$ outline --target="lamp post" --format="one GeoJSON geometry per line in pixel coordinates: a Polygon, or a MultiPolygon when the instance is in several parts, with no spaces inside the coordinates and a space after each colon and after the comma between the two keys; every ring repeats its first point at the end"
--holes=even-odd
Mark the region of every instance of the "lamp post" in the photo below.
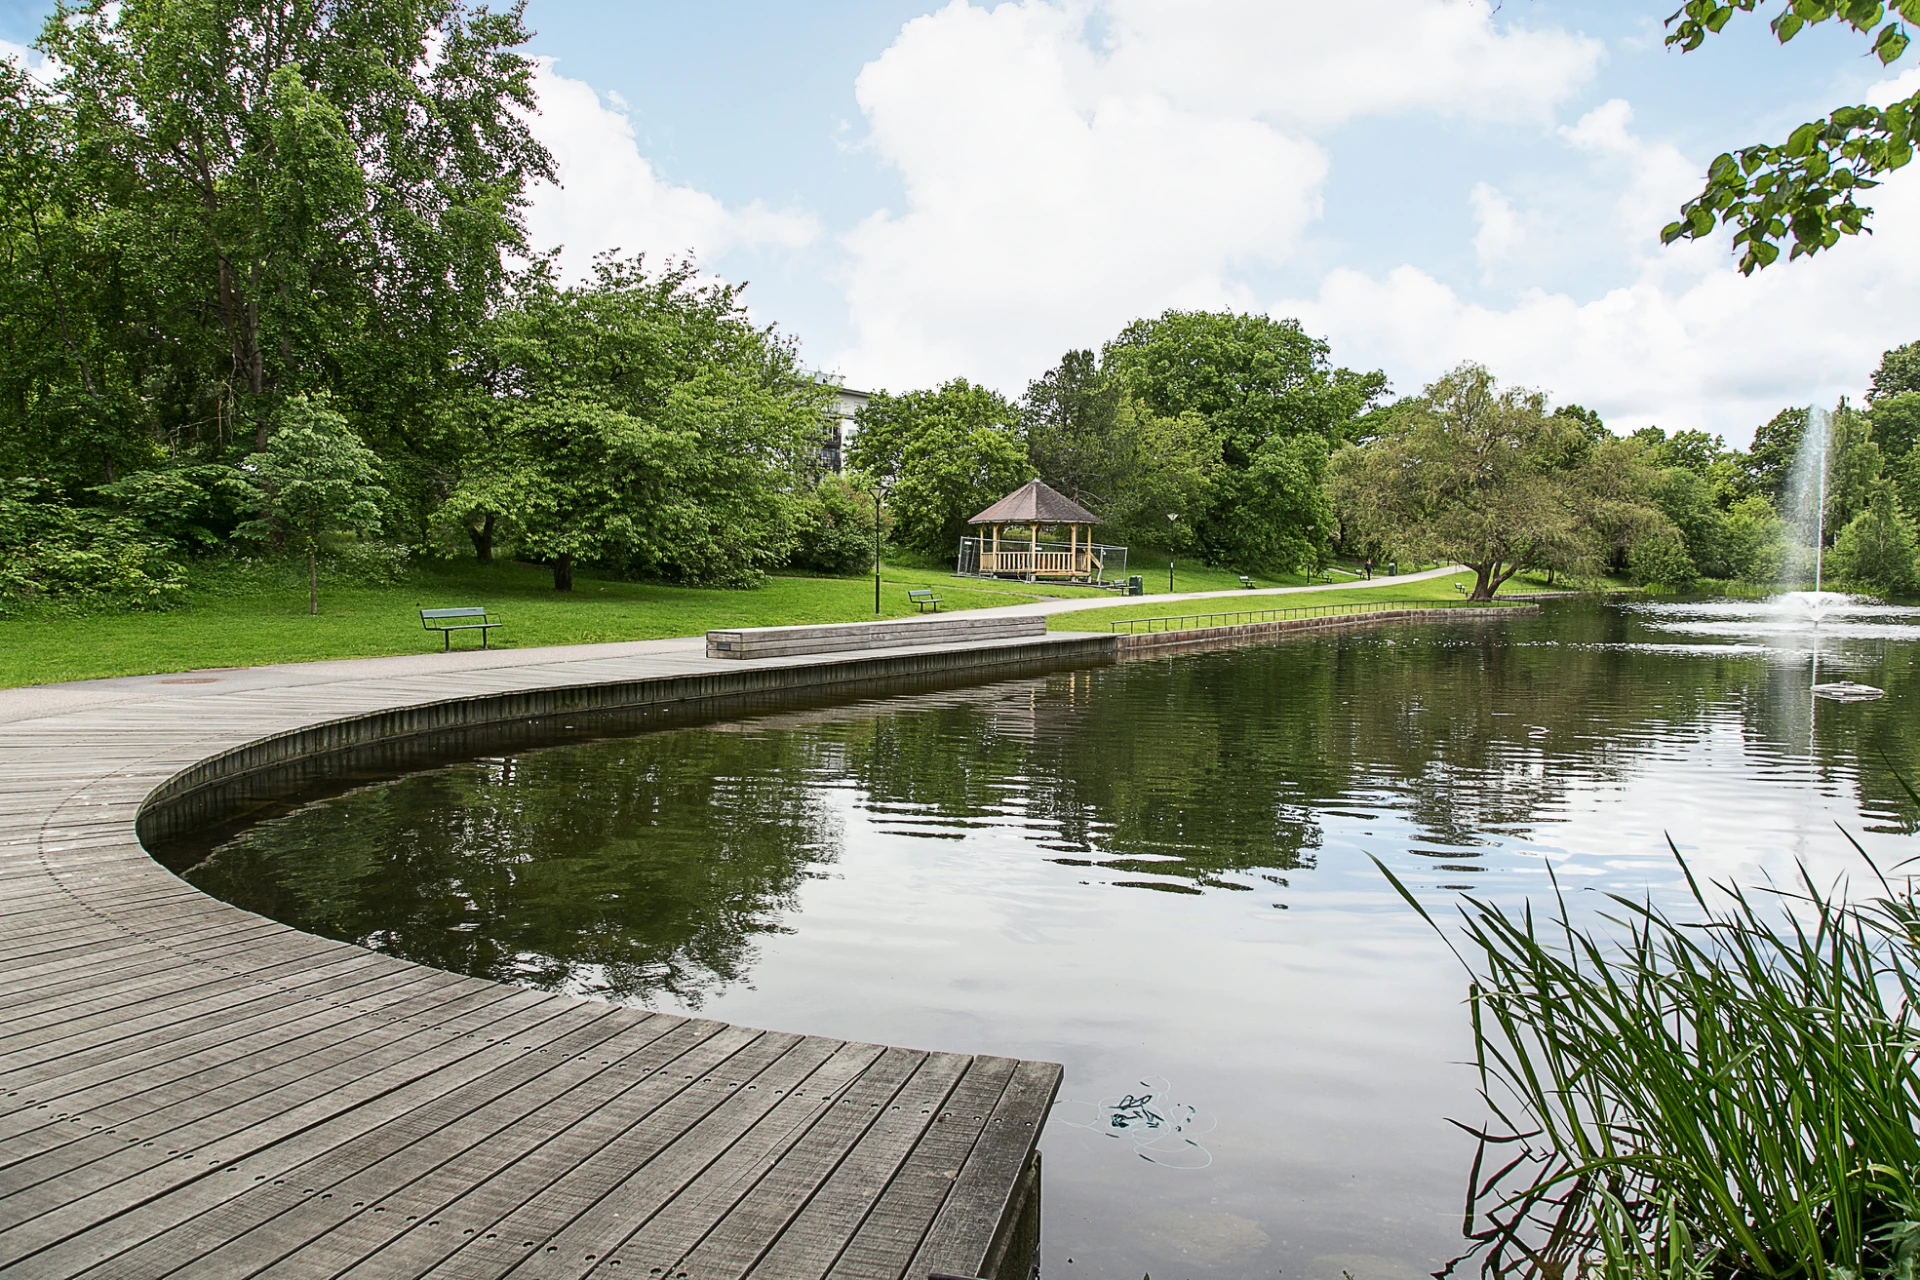
{"type": "Polygon", "coordinates": [[[1170,522],[1170,532],[1169,545],[1170,549],[1169,572],[1169,594],[1174,593],[1175,574],[1175,561],[1172,551],[1173,543],[1177,533],[1177,513],[1168,513],[1167,517],[1170,522]]]}
{"type": "Polygon", "coordinates": [[[875,511],[874,544],[874,608],[877,617],[881,612],[881,539],[882,517],[882,487],[876,480],[874,487],[875,511]]]}

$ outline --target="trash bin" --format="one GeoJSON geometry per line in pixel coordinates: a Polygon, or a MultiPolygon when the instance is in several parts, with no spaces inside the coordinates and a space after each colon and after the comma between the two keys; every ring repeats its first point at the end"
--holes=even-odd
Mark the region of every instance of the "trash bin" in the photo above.
{"type": "Polygon", "coordinates": [[[1144,596],[1144,581],[1142,575],[1133,575],[1128,578],[1126,593],[1130,596],[1144,596]]]}

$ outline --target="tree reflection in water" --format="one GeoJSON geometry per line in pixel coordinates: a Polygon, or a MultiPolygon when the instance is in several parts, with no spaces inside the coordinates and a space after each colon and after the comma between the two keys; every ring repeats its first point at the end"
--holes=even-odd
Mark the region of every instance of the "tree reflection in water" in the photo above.
{"type": "MultiPolygon", "coordinates": [[[[807,877],[831,874],[849,804],[880,832],[952,839],[999,828],[1102,886],[1282,894],[1290,876],[1314,871],[1326,821],[1392,808],[1418,838],[1410,853],[1456,881],[1479,872],[1474,850],[1562,813],[1571,788],[1602,786],[1733,721],[1759,767],[1808,749],[1804,669],[1752,649],[1673,646],[1650,654],[1648,620],[1622,609],[1560,604],[1536,621],[1377,630],[1262,647],[1193,654],[971,688],[544,749],[440,768],[328,799],[244,832],[187,874],[206,892],[295,926],[457,972],[647,1004],[663,997],[690,1008],[751,975],[757,935],[787,930],[807,877]]],[[[1819,723],[1816,770],[1857,778],[1862,811],[1888,830],[1911,822],[1888,766],[1920,775],[1920,747],[1907,718],[1889,714],[1916,681],[1908,646],[1888,645],[1873,655],[1885,701],[1819,723]]]]}

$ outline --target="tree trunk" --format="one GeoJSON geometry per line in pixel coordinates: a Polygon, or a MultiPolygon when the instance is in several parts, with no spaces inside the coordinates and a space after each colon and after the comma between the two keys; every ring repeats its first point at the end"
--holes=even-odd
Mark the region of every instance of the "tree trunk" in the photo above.
{"type": "Polygon", "coordinates": [[[488,514],[479,530],[468,525],[467,531],[474,548],[477,562],[481,564],[493,564],[494,534],[497,516],[488,514]]]}
{"type": "Polygon", "coordinates": [[[555,558],[553,565],[554,587],[556,591],[569,592],[573,590],[573,557],[569,554],[563,554],[555,558]]]}
{"type": "Polygon", "coordinates": [[[1475,571],[1476,581],[1470,600],[1483,602],[1490,601],[1494,598],[1495,585],[1494,575],[1498,567],[1496,563],[1492,564],[1468,566],[1475,571]]]}
{"type": "Polygon", "coordinates": [[[314,548],[310,543],[308,553],[309,580],[310,594],[310,616],[317,616],[317,576],[316,553],[314,548]]]}

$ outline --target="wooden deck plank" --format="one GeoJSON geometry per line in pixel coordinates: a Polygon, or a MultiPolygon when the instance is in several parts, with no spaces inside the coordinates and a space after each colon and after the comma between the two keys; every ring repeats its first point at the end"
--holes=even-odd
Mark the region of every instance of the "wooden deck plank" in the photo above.
{"type": "Polygon", "coordinates": [[[762,1256],[742,1269],[718,1273],[729,1277],[751,1275],[773,1278],[825,1276],[851,1242],[898,1169],[918,1143],[932,1117],[940,1111],[971,1061],[951,1054],[935,1054],[924,1061],[906,1087],[887,1106],[862,1139],[816,1187],[805,1205],[762,1256]]]}
{"type": "Polygon", "coordinates": [[[859,1239],[850,1243],[829,1272],[837,1280],[875,1280],[903,1275],[902,1259],[917,1254],[932,1224],[952,1194],[961,1171],[992,1108],[998,1104],[1013,1076],[1013,1060],[983,1056],[975,1058],[940,1112],[878,1200],[859,1239]]]}
{"type": "MultiPolygon", "coordinates": [[[[297,673],[297,686],[141,692],[134,699],[0,723],[0,1055],[0,1270],[38,1277],[269,1274],[280,1276],[572,1276],[645,1257],[711,1260],[733,1273],[819,1270],[904,1201],[890,1192],[927,1143],[923,1102],[967,1086],[970,1060],[650,1014],[496,986],[319,939],[213,901],[150,860],[132,831],[146,797],[181,772],[230,749],[272,756],[276,734],[351,735],[356,717],[387,714],[394,727],[469,720],[465,699],[523,694],[561,712],[613,693],[646,702],[761,687],[783,669],[815,682],[898,665],[926,652],[766,660],[744,685],[736,665],[711,661],[682,651],[353,681],[340,671],[297,673]]],[[[908,1245],[889,1248],[904,1259],[932,1227],[931,1209],[908,1245]]]]}
{"type": "MultiPolygon", "coordinates": [[[[589,1063],[582,1079],[541,1107],[539,1124],[520,1124],[495,1131],[455,1160],[449,1160],[327,1232],[308,1232],[309,1243],[285,1258],[282,1275],[336,1274],[364,1262],[381,1271],[393,1266],[392,1240],[413,1221],[431,1224],[414,1234],[416,1246],[443,1242],[454,1248],[455,1224],[462,1224],[460,1238],[493,1246],[516,1260],[547,1240],[525,1228],[511,1232],[502,1220],[536,1188],[600,1149],[623,1122],[639,1120],[679,1097],[725,1099],[804,1041],[804,1036],[729,1028],[690,1045],[661,1042],[639,1048],[615,1070],[589,1063]],[[587,1137],[587,1142],[566,1143],[568,1133],[587,1137]]],[[[431,1261],[438,1275],[453,1273],[439,1258],[431,1261]]]]}
{"type": "MultiPolygon", "coordinates": [[[[883,1051],[877,1044],[840,1044],[818,1062],[823,1047],[834,1043],[810,1036],[806,1052],[790,1054],[762,1077],[751,1092],[738,1093],[702,1117],[664,1115],[655,1123],[628,1129],[604,1148],[599,1159],[568,1170],[523,1210],[529,1229],[546,1234],[548,1251],[519,1262],[510,1273],[516,1280],[577,1275],[600,1260],[621,1258],[638,1230],[648,1231],[651,1250],[683,1252],[758,1179],[760,1175],[883,1051]]],[[[458,1259],[454,1276],[469,1279],[497,1274],[488,1268],[494,1259],[458,1259]]]]}

